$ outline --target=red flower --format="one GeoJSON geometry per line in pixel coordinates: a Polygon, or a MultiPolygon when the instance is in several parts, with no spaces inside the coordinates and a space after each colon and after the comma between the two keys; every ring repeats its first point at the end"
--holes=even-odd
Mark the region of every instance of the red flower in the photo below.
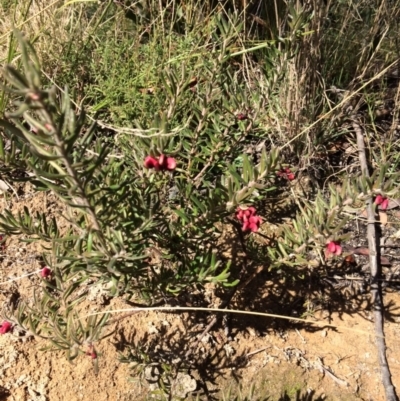
{"type": "Polygon", "coordinates": [[[295,175],[291,170],[289,167],[285,167],[287,168],[282,169],[279,171],[277,173],[278,176],[286,179],[290,181],[291,181],[295,179],[295,175]]]}
{"type": "Polygon", "coordinates": [[[242,222],[247,221],[248,221],[248,219],[256,214],[256,210],[254,207],[250,207],[244,210],[239,207],[237,210],[236,216],[238,220],[242,222]]]}
{"type": "Polygon", "coordinates": [[[325,255],[327,258],[332,256],[334,255],[338,256],[341,255],[342,251],[342,246],[341,248],[340,242],[336,241],[330,241],[326,246],[325,255]]]}
{"type": "Polygon", "coordinates": [[[249,231],[256,232],[258,229],[262,221],[261,217],[257,216],[256,215],[256,210],[254,207],[250,207],[244,210],[239,207],[237,210],[236,215],[237,219],[242,223],[243,223],[242,228],[243,231],[249,231]]]}
{"type": "Polygon", "coordinates": [[[383,195],[378,194],[375,199],[374,203],[378,206],[380,206],[381,211],[382,210],[386,210],[388,207],[389,203],[389,199],[385,197],[381,196],[383,195]]]}
{"type": "Polygon", "coordinates": [[[258,231],[259,228],[262,222],[262,221],[261,217],[257,216],[251,216],[248,220],[244,221],[242,228],[243,231],[249,231],[254,232],[258,231]]]}
{"type": "Polygon", "coordinates": [[[149,169],[153,168],[157,171],[162,170],[167,170],[172,171],[176,169],[177,163],[175,159],[175,158],[167,156],[163,154],[159,156],[158,160],[155,158],[151,156],[147,156],[144,161],[144,166],[149,169]]]}
{"type": "Polygon", "coordinates": [[[9,322],[8,321],[4,321],[0,326],[0,334],[5,334],[12,330],[12,324],[9,322]]]}
{"type": "Polygon", "coordinates": [[[151,156],[147,156],[144,161],[144,166],[149,169],[152,168],[153,168],[158,171],[160,168],[160,166],[158,160],[151,156]]]}
{"type": "Polygon", "coordinates": [[[46,266],[46,267],[43,268],[40,272],[40,274],[42,278],[46,278],[50,276],[52,272],[50,268],[46,266]]]}
{"type": "Polygon", "coordinates": [[[244,210],[243,210],[239,208],[238,207],[236,214],[236,218],[240,221],[242,221],[244,214],[244,210]]]}
{"type": "Polygon", "coordinates": [[[175,170],[177,164],[175,159],[172,157],[168,157],[162,154],[162,155],[159,156],[158,162],[162,170],[168,170],[172,171],[175,170]]]}

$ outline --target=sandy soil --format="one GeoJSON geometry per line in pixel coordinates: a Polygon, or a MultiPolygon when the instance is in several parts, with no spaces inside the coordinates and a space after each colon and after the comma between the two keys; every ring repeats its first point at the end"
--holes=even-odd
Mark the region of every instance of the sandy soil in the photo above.
{"type": "MultiPolygon", "coordinates": [[[[241,394],[251,400],[384,400],[374,336],[369,293],[361,291],[348,291],[344,288],[326,286],[307,278],[301,281],[264,271],[233,299],[231,307],[301,317],[338,326],[337,329],[283,321],[279,319],[233,315],[225,323],[221,320],[210,333],[203,337],[190,357],[184,356],[214,315],[201,312],[181,313],[142,312],[117,321],[108,327],[114,333],[97,346],[99,370],[97,375],[90,357],[83,355],[69,363],[62,353],[40,351],[44,344],[35,340],[25,340],[10,333],[0,336],[0,400],[16,401],[101,400],[132,400],[151,399],[149,391],[158,387],[154,382],[166,376],[161,375],[165,363],[172,366],[171,381],[165,381],[179,393],[178,387],[195,385],[201,399],[219,399],[231,389],[234,396],[241,394]],[[140,348],[150,355],[152,366],[140,355],[140,348]],[[126,357],[129,363],[121,363],[119,359],[126,357]]],[[[34,289],[40,288],[41,281],[37,274],[9,283],[4,282],[41,268],[41,243],[24,243],[24,235],[8,238],[1,257],[0,279],[0,301],[3,305],[31,297],[34,289]]],[[[385,291],[386,319],[386,339],[388,346],[388,357],[395,386],[400,387],[399,309],[400,297],[398,290],[392,287],[385,291]]],[[[27,186],[21,193],[1,199],[1,209],[10,208],[15,212],[26,206],[32,210],[46,210],[59,218],[62,214],[57,201],[52,195],[34,192],[27,186]]],[[[128,307],[121,300],[109,298],[102,288],[93,283],[82,308],[86,311],[128,307]]],[[[217,306],[220,301],[211,285],[205,290],[209,295],[210,306],[217,306]]],[[[187,305],[194,304],[198,295],[194,292],[184,298],[187,305]]],[[[363,233],[359,232],[354,238],[354,245],[363,245],[363,233]]],[[[391,271],[396,271],[397,265],[394,248],[391,271]]],[[[395,230],[395,226],[385,228],[388,239],[395,230]]],[[[338,275],[347,273],[345,267],[336,267],[338,275]]],[[[357,260],[361,270],[366,258],[357,260]]],[[[65,222],[60,225],[61,230],[68,226],[65,222]]],[[[189,394],[182,396],[190,399],[189,394]]]]}

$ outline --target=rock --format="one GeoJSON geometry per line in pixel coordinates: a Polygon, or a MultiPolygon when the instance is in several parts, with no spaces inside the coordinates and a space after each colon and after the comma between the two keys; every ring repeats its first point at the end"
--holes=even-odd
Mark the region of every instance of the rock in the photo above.
{"type": "Polygon", "coordinates": [[[160,376],[160,369],[156,366],[147,366],[144,371],[144,376],[147,381],[151,383],[157,382],[160,376]]]}
{"type": "Polygon", "coordinates": [[[196,380],[189,375],[181,372],[179,372],[176,378],[172,388],[172,394],[176,397],[185,399],[189,393],[190,393],[196,390],[197,386],[197,384],[196,380]]]}

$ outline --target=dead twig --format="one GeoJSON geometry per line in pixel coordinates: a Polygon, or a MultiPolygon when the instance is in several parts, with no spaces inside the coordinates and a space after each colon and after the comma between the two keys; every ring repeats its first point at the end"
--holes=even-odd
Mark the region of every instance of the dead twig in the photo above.
{"type": "MultiPolygon", "coordinates": [[[[347,275],[343,276],[333,275],[335,276],[327,276],[326,278],[328,279],[352,281],[365,281],[365,278],[363,277],[355,277],[347,275]]],[[[383,283],[389,284],[390,283],[400,283],[400,280],[392,279],[376,279],[383,283]]]]}
{"type": "Polygon", "coordinates": [[[339,378],[332,372],[330,368],[323,365],[322,360],[319,358],[317,358],[317,362],[315,364],[315,368],[319,369],[321,372],[329,377],[338,384],[344,387],[348,387],[349,386],[348,382],[344,380],[339,378]]]}
{"type": "Polygon", "coordinates": [[[265,348],[258,349],[254,351],[250,352],[245,355],[246,358],[250,358],[249,357],[264,351],[269,349],[272,347],[263,347],[265,348]]]}
{"type": "Polygon", "coordinates": [[[117,318],[111,320],[107,322],[107,325],[110,325],[116,323],[137,313],[142,312],[142,310],[137,310],[139,311],[133,311],[123,315],[117,318]]]}
{"type": "MultiPolygon", "coordinates": [[[[386,344],[384,334],[383,301],[381,283],[381,268],[378,242],[376,231],[376,226],[375,213],[372,196],[368,198],[366,207],[368,220],[367,235],[369,252],[369,256],[371,279],[371,294],[374,311],[375,334],[382,377],[382,381],[384,386],[387,401],[399,401],[391,379],[391,375],[386,355],[386,344]]],[[[360,126],[357,122],[353,122],[353,128],[356,133],[359,157],[361,167],[362,175],[368,178],[369,174],[363,132],[360,126]]]]}

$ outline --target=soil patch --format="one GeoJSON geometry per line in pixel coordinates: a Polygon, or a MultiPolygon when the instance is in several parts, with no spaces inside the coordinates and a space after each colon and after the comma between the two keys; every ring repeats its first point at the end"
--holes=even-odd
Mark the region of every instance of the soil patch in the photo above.
{"type": "MultiPolygon", "coordinates": [[[[304,318],[339,327],[335,328],[288,322],[279,319],[240,315],[227,315],[208,333],[201,339],[195,351],[188,357],[187,352],[195,343],[198,335],[203,332],[213,315],[202,312],[185,313],[145,311],[117,320],[108,327],[114,334],[97,344],[99,370],[97,375],[90,357],[83,355],[69,363],[60,353],[39,351],[45,344],[9,334],[0,337],[0,400],[16,401],[71,400],[132,400],[151,399],[150,391],[157,389],[160,381],[188,399],[198,393],[200,399],[233,399],[240,394],[250,400],[384,400],[373,330],[371,308],[368,290],[346,291],[348,287],[325,282],[306,276],[302,281],[280,273],[263,271],[233,298],[230,307],[304,318]],[[185,386],[191,387],[194,382],[196,386],[195,393],[185,393],[185,386]],[[168,375],[167,366],[172,367],[168,375]]],[[[34,289],[41,285],[40,278],[35,274],[13,282],[4,282],[40,269],[42,246],[41,242],[27,243],[24,235],[8,238],[2,254],[0,300],[3,305],[31,297],[34,289]]],[[[388,347],[388,358],[395,386],[400,387],[400,346],[398,342],[400,316],[399,311],[400,297],[396,288],[388,286],[385,293],[386,317],[385,335],[388,347]]],[[[58,218],[62,216],[62,208],[51,194],[34,193],[30,187],[25,187],[18,197],[1,198],[1,208],[11,208],[12,212],[22,211],[25,205],[31,210],[46,211],[58,218]]],[[[86,312],[129,307],[122,300],[109,298],[105,290],[92,282],[88,288],[88,295],[81,307],[86,312]]],[[[209,306],[218,306],[221,301],[210,284],[202,293],[193,292],[181,298],[189,306],[207,302],[209,306]]],[[[340,264],[330,267],[343,278],[352,272],[340,264]]],[[[394,275],[398,267],[394,252],[386,254],[393,262],[387,273],[394,275]]],[[[354,236],[354,246],[362,246],[363,231],[354,236]]],[[[395,230],[389,223],[383,237],[389,239],[395,230]]],[[[362,255],[357,262],[357,271],[361,274],[364,261],[362,255]]],[[[236,257],[240,259],[237,243],[232,243],[236,257]]],[[[61,219],[61,230],[67,229],[69,223],[61,219]]],[[[333,276],[334,271],[327,271],[328,276],[333,276]]],[[[229,243],[229,234],[223,238],[229,243]]],[[[225,257],[230,251],[224,248],[225,257]]]]}

